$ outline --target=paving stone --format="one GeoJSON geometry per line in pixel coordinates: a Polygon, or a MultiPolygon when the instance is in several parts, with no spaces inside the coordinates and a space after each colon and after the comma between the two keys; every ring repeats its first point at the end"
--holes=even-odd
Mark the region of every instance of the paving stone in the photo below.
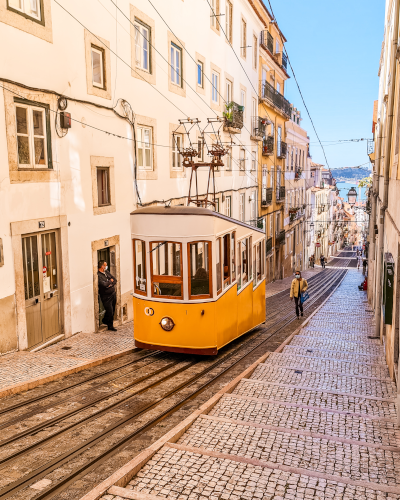
{"type": "Polygon", "coordinates": [[[311,356],[315,357],[335,359],[359,363],[377,364],[381,364],[382,366],[386,366],[386,361],[383,354],[377,355],[370,355],[366,354],[349,352],[319,348],[313,345],[305,346],[300,346],[291,344],[284,347],[283,352],[288,353],[311,356]]]}
{"type": "Polygon", "coordinates": [[[325,339],[316,339],[307,337],[295,336],[291,344],[293,346],[297,346],[319,348],[327,350],[332,350],[340,352],[345,351],[369,355],[383,355],[383,347],[379,346],[372,346],[349,341],[340,341],[325,339]]]}

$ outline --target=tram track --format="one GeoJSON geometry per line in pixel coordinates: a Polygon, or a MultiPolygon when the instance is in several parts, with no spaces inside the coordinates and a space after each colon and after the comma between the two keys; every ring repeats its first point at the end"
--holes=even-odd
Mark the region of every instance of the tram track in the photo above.
{"type": "MultiPolygon", "coordinates": [[[[189,380],[180,380],[176,387],[168,388],[167,392],[143,404],[98,432],[93,434],[88,440],[75,446],[0,489],[0,498],[26,498],[24,488],[61,468],[94,447],[111,439],[115,433],[125,430],[125,435],[107,445],[105,450],[70,472],[52,486],[34,496],[30,493],[29,497],[39,500],[52,498],[99,465],[121,450],[128,442],[140,435],[180,408],[188,401],[196,397],[232,368],[252,354],[293,321],[294,317],[293,305],[290,310],[271,325],[269,321],[260,329],[248,337],[230,345],[217,358],[196,360],[192,357],[180,358],[180,362],[186,363],[176,375],[183,375],[194,367],[200,368],[205,364],[204,370],[189,376],[189,380]],[[139,417],[146,416],[162,402],[173,402],[168,408],[163,409],[146,421],[142,423],[139,417]],[[212,377],[193,389],[189,389],[207,375],[212,377]],[[217,374],[209,373],[219,367],[223,369],[217,374]],[[179,397],[181,391],[190,393],[179,397]],[[228,367],[221,366],[228,362],[228,367]],[[128,428],[133,425],[133,429],[128,428]]],[[[309,286],[314,296],[304,305],[305,312],[310,309],[328,293],[347,272],[343,270],[333,271],[329,273],[322,273],[323,277],[309,286]]],[[[20,456],[47,444],[55,436],[52,435],[15,455],[0,461],[0,470],[4,472],[4,467],[11,464],[20,456]]],[[[138,394],[130,394],[127,398],[115,404],[113,410],[120,408],[129,399],[131,404],[138,394]]],[[[76,422],[71,428],[59,430],[58,437],[81,424],[83,422],[76,422]]],[[[45,421],[37,432],[43,432],[50,424],[45,421]]],[[[86,424],[99,418],[93,415],[90,420],[83,420],[86,424]]],[[[168,379],[171,384],[175,375],[170,374],[168,379]]],[[[172,361],[168,367],[175,366],[180,363],[172,361]]],[[[25,431],[24,438],[33,431],[30,429],[25,431]]],[[[158,387],[167,381],[155,383],[158,387]]],[[[0,449],[6,444],[3,440],[0,444],[0,449]]],[[[62,415],[57,418],[57,424],[62,419],[62,415]]],[[[103,409],[102,416],[109,410],[103,409]]],[[[287,309],[287,303],[280,310],[287,309]]],[[[17,435],[13,441],[19,441],[17,435]]],[[[88,403],[88,407],[95,403],[88,403]]],[[[167,355],[166,360],[172,356],[167,355]]],[[[154,372],[149,377],[155,376],[154,372]]]]}

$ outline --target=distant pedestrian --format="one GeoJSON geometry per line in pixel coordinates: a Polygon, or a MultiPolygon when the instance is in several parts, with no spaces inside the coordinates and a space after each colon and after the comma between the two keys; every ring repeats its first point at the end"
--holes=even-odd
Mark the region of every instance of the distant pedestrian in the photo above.
{"type": "Polygon", "coordinates": [[[107,325],[109,331],[116,331],[118,330],[113,326],[113,320],[115,311],[116,301],[116,288],[115,286],[117,282],[116,278],[107,270],[107,265],[106,261],[102,260],[98,264],[98,287],[100,298],[102,302],[106,312],[102,321],[103,324],[107,325]]]}
{"type": "Polygon", "coordinates": [[[367,261],[364,257],[363,261],[362,266],[363,264],[363,275],[367,274],[366,273],[367,267],[367,261]]]}
{"type": "Polygon", "coordinates": [[[311,255],[309,260],[310,262],[310,267],[313,268],[314,268],[315,261],[314,259],[314,255],[311,255]]]}
{"type": "Polygon", "coordinates": [[[292,281],[290,292],[290,301],[294,298],[295,302],[296,314],[298,320],[300,315],[303,316],[303,306],[301,300],[301,293],[305,292],[308,288],[308,284],[306,280],[301,277],[300,271],[296,270],[295,277],[292,281]]]}
{"type": "Polygon", "coordinates": [[[325,268],[325,257],[322,255],[321,254],[320,261],[322,268],[325,268]]]}

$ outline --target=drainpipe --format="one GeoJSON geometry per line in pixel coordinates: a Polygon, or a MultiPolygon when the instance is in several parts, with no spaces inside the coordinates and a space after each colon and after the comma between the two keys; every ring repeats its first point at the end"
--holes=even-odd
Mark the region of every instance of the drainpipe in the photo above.
{"type": "Polygon", "coordinates": [[[380,336],[381,311],[382,291],[382,284],[381,271],[383,259],[384,247],[384,232],[385,214],[388,204],[388,198],[389,176],[391,157],[392,136],[393,124],[393,116],[395,92],[396,76],[397,63],[396,59],[398,44],[399,18],[399,8],[400,0],[396,0],[394,15],[394,24],[392,45],[390,67],[391,80],[390,85],[387,112],[386,138],[384,156],[384,175],[383,198],[383,203],[380,209],[379,220],[379,224],[378,243],[376,265],[377,282],[377,291],[375,307],[376,319],[376,336],[380,336]]]}

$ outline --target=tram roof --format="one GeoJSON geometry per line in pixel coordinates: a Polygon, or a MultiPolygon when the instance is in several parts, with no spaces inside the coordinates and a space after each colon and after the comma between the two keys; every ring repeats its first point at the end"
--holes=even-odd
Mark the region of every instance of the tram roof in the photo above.
{"type": "Polygon", "coordinates": [[[265,234],[263,230],[224,215],[209,209],[199,207],[187,206],[171,206],[167,207],[163,206],[148,206],[150,207],[140,208],[132,212],[131,211],[131,215],[184,215],[205,216],[209,216],[219,218],[228,221],[237,225],[243,226],[255,231],[265,234]]]}

